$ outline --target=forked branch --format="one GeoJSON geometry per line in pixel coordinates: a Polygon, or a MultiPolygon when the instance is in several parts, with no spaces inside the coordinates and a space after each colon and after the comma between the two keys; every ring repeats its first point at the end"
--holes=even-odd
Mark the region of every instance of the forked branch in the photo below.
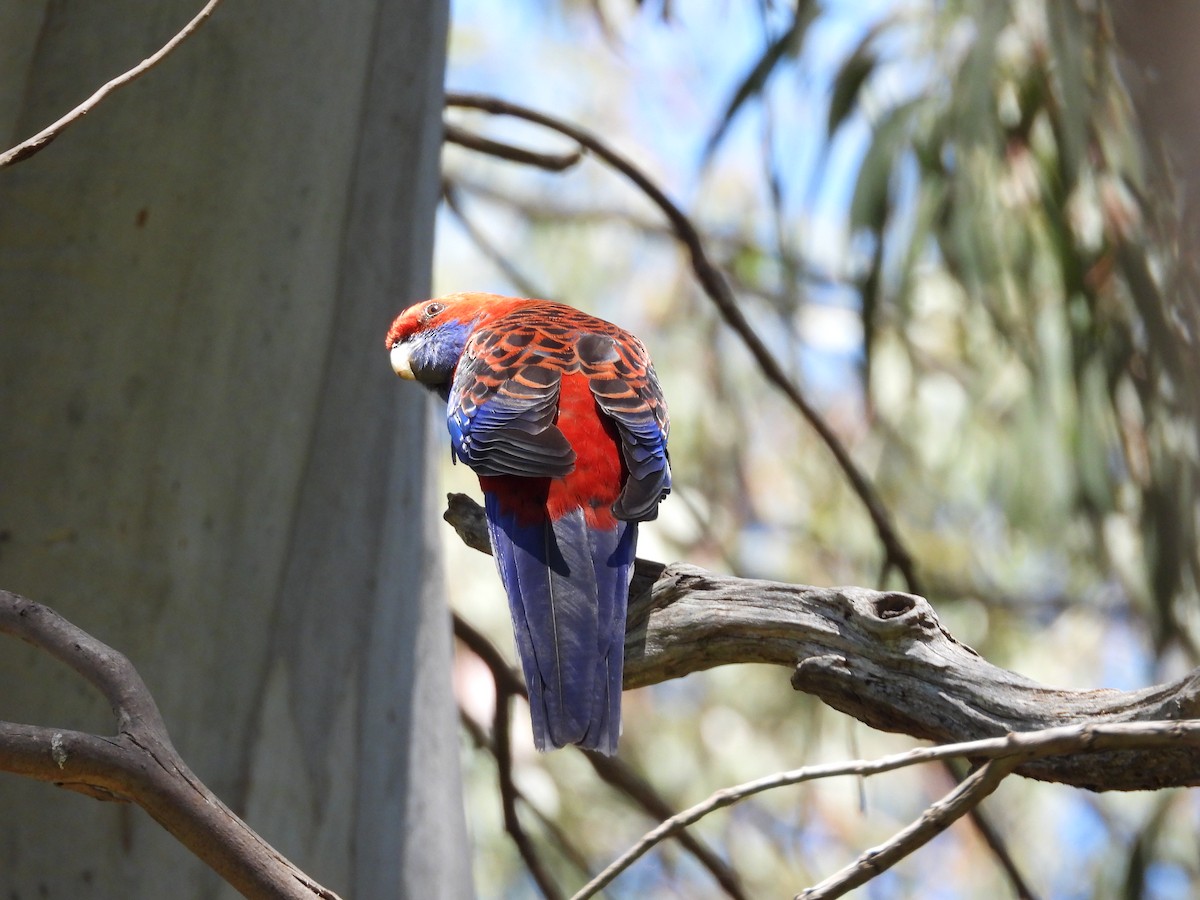
{"type": "Polygon", "coordinates": [[[338,900],[337,895],[317,883],[276,851],[218,799],[185,764],[172,745],[164,723],[149,690],[127,658],[42,605],[0,589],[0,633],[22,639],[71,667],[105,697],[117,718],[117,734],[106,736],[0,721],[0,770],[59,785],[101,799],[135,803],[244,896],[264,900],[338,900]]]}

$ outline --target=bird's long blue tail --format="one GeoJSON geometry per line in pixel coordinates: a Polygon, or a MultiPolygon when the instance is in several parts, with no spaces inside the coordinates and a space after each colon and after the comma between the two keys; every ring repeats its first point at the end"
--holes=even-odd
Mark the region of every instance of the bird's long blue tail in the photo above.
{"type": "Polygon", "coordinates": [[[519,522],[515,513],[503,511],[495,494],[487,493],[486,509],[492,548],[509,601],[518,650],[529,693],[535,743],[539,751],[574,743],[608,754],[615,753],[619,734],[626,611],[636,545],[637,523],[618,521],[610,530],[588,526],[582,508],[555,520],[543,519],[529,523],[519,522]]]}

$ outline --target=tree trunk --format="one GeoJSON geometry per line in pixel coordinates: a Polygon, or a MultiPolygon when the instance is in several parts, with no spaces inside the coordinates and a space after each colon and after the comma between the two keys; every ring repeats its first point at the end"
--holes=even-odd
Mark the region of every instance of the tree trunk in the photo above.
{"type": "MultiPolygon", "coordinates": [[[[444,3],[300,0],[286,4],[227,4],[156,70],[110,99],[40,154],[0,173],[0,585],[51,605],[130,657],[154,693],[178,750],[202,779],[278,849],[332,889],[356,898],[466,896],[471,890],[459,780],[457,730],[449,684],[450,640],[434,540],[424,400],[394,385],[381,341],[392,312],[428,292],[438,172],[446,10],[444,3]]],[[[0,775],[0,894],[7,897],[211,897],[231,893],[141,812],[0,775]]],[[[198,10],[199,3],[61,0],[0,13],[0,83],[15,87],[0,105],[0,137],[7,146],[35,132],[160,46],[198,10]]],[[[0,644],[0,718],[94,730],[112,729],[108,712],[65,670],[10,642],[0,644]]]]}
{"type": "Polygon", "coordinates": [[[1162,142],[1180,193],[1177,198],[1186,236],[1193,251],[1200,240],[1200,59],[1195,51],[1195,37],[1200,26],[1200,6],[1190,0],[1159,0],[1150,4],[1140,0],[1116,0],[1113,5],[1115,35],[1128,64],[1127,73],[1142,127],[1151,141],[1162,142]]]}
{"type": "MultiPolygon", "coordinates": [[[[1145,493],[1145,541],[1160,617],[1172,631],[1196,631],[1187,627],[1200,583],[1200,553],[1197,549],[1200,515],[1194,499],[1200,471],[1194,452],[1181,442],[1190,431],[1193,449],[1200,441],[1200,370],[1196,363],[1196,344],[1200,331],[1200,57],[1195,50],[1195,36],[1200,25],[1200,4],[1187,0],[1116,0],[1113,5],[1113,28],[1138,118],[1139,129],[1153,156],[1146,192],[1153,198],[1148,206],[1159,211],[1161,245],[1172,247],[1175,264],[1164,274],[1160,292],[1143,292],[1138,306],[1162,307],[1148,320],[1154,367],[1166,373],[1170,383],[1157,387],[1160,402],[1171,411],[1172,421],[1150,422],[1148,432],[1162,435],[1151,449],[1154,477],[1161,490],[1145,493]]],[[[1188,640],[1194,657],[1195,636],[1188,640]]]]}

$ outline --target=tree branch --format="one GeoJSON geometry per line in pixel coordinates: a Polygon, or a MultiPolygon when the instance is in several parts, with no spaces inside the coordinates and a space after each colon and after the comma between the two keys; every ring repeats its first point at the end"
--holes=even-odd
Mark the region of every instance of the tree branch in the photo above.
{"type": "Polygon", "coordinates": [[[920,818],[896,834],[883,845],[864,852],[855,862],[816,885],[801,892],[794,900],[832,900],[865,883],[903,859],[941,833],[963,815],[976,808],[983,799],[992,793],[1012,770],[1013,764],[1007,760],[992,760],[970,774],[944,797],[929,807],[920,818]]]}
{"type": "Polygon", "coordinates": [[[893,566],[901,573],[910,591],[921,590],[912,557],[893,524],[890,513],[872,483],[858,466],[835,433],[816,408],[811,405],[752,327],[738,305],[727,280],[708,256],[698,230],[676,204],[641,170],[591,132],[535,110],[490,96],[449,92],[445,96],[446,106],[481,110],[494,115],[511,116],[535,123],[569,137],[624,176],[658,207],[670,224],[677,238],[687,247],[696,278],[721,315],[751,353],[767,380],[784,394],[825,443],[870,516],[885,552],[885,571],[893,566]]]}
{"type": "Polygon", "coordinates": [[[136,803],[171,834],[246,897],[267,900],[338,900],[337,895],[314,881],[276,851],[219,800],[188,768],[172,745],[163,720],[146,685],[126,657],[75,626],[49,608],[0,589],[0,633],[18,637],[62,661],[100,691],[112,707],[117,720],[117,735],[109,737],[0,721],[0,769],[58,785],[98,798],[136,803]]]}
{"type": "MultiPolygon", "coordinates": [[[[494,724],[496,732],[487,745],[496,758],[498,766],[511,765],[510,754],[505,750],[503,762],[499,748],[500,732],[499,703],[512,695],[527,697],[527,692],[522,678],[506,661],[490,640],[455,612],[452,617],[455,637],[484,662],[491,672],[497,691],[497,717],[494,724]]],[[[658,792],[619,758],[607,756],[594,751],[581,751],[599,777],[652,817],[660,820],[670,816],[672,808],[658,792]]],[[[735,900],[744,900],[745,895],[735,872],[728,866],[699,838],[688,832],[677,834],[680,844],[708,870],[727,895],[735,900]]],[[[501,785],[503,799],[505,788],[503,775],[501,785]]],[[[509,789],[516,795],[515,787],[509,789]]]]}
{"type": "MultiPolygon", "coordinates": [[[[514,795],[536,819],[539,827],[544,830],[551,844],[567,861],[582,873],[587,874],[589,870],[589,863],[586,857],[554,819],[540,808],[514,784],[514,795]]],[[[466,732],[477,749],[488,754],[494,761],[496,753],[494,737],[468,713],[459,705],[459,723],[466,732]]]]}
{"type": "Polygon", "coordinates": [[[582,150],[578,148],[561,154],[544,153],[530,150],[484,137],[452,123],[444,123],[444,140],[471,150],[516,163],[533,166],[555,172],[561,172],[576,165],[582,158],[582,150]]]}
{"type": "MultiPolygon", "coordinates": [[[[853,587],[820,588],[718,575],[686,564],[663,565],[638,559],[630,600],[625,651],[625,688],[641,687],[728,663],[771,663],[793,669],[792,685],[875,728],[941,743],[970,741],[1061,726],[1180,721],[1200,717],[1200,669],[1168,684],[1133,691],[1055,689],[991,664],[944,629],[928,601],[915,595],[853,587]]],[[[1114,748],[1092,746],[1070,753],[1028,759],[1014,770],[1027,777],[1097,790],[1141,790],[1200,785],[1200,751],[1195,744],[1170,737],[1114,748]]],[[[483,509],[463,495],[453,495],[446,517],[476,548],[483,529],[483,509]]]]}
{"type": "Polygon", "coordinates": [[[159,50],[136,66],[104,84],[81,104],[41,131],[17,145],[0,154],[0,169],[28,158],[42,150],[70,126],[88,114],[112,92],[134,81],[159,63],[197,30],[213,13],[222,0],[209,0],[200,12],[159,50]]]}
{"type": "Polygon", "coordinates": [[[875,759],[812,765],[778,773],[719,790],[705,800],[661,822],[575,894],[570,900],[587,900],[656,845],[680,832],[709,814],[766,791],[832,777],[871,776],[929,762],[943,762],[957,758],[970,758],[999,763],[986,778],[976,778],[980,769],[959,783],[946,797],[933,804],[917,822],[897,834],[888,843],[863,855],[856,863],[810,890],[832,890],[837,884],[839,892],[811,896],[837,896],[863,881],[847,882],[853,872],[869,871],[869,877],[896,863],[976,805],[1023,760],[1128,747],[1144,749],[1174,745],[1200,749],[1200,721],[1066,726],[990,739],[915,749],[875,759]]]}

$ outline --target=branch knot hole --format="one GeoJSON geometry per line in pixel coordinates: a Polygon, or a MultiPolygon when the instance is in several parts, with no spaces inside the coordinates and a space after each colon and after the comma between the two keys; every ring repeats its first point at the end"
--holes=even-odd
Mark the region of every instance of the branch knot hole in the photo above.
{"type": "Polygon", "coordinates": [[[892,592],[880,595],[873,603],[876,615],[881,619],[893,619],[903,616],[916,608],[918,598],[913,595],[892,592]]]}
{"type": "Polygon", "coordinates": [[[936,616],[927,601],[918,596],[897,591],[879,592],[870,591],[850,597],[852,605],[864,630],[874,635],[885,638],[897,638],[937,627],[936,616]]]}

